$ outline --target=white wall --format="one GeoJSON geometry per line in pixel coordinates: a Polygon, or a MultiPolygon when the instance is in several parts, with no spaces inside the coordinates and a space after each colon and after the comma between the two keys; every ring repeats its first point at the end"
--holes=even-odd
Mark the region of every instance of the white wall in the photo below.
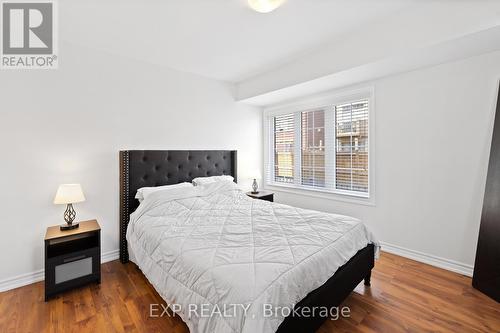
{"type": "Polygon", "coordinates": [[[118,57],[64,43],[60,52],[60,69],[52,71],[0,71],[0,187],[1,226],[0,237],[0,281],[43,268],[43,239],[46,226],[62,223],[64,207],[51,204],[59,183],[77,182],[82,184],[88,201],[75,205],[79,220],[97,218],[102,228],[102,249],[104,253],[118,249],[118,150],[123,149],[238,149],[239,176],[244,177],[247,171],[259,168],[261,164],[261,113],[259,109],[235,104],[230,87],[219,82],[118,57]]]}
{"type": "Polygon", "coordinates": [[[365,206],[309,197],[283,192],[277,194],[277,201],[301,207],[350,215],[363,219],[382,241],[410,250],[442,258],[450,264],[466,271],[471,269],[474,262],[486,176],[500,72],[500,51],[468,59],[390,77],[365,84],[375,87],[376,153],[375,162],[376,206],[365,206]]]}

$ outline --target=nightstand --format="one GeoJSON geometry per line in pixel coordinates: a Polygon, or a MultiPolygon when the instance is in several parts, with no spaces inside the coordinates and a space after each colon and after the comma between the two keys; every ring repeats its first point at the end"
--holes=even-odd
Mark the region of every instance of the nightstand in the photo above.
{"type": "Polygon", "coordinates": [[[273,192],[265,191],[259,191],[259,192],[255,194],[251,192],[247,192],[246,194],[250,197],[256,199],[258,199],[273,202],[274,200],[274,194],[273,192]]]}
{"type": "Polygon", "coordinates": [[[80,222],[79,228],[66,231],[61,231],[59,226],[55,226],[47,228],[45,239],[45,301],[55,295],[68,290],[88,283],[95,282],[100,283],[101,277],[101,273],[100,269],[101,261],[100,226],[96,220],[80,222]]]}

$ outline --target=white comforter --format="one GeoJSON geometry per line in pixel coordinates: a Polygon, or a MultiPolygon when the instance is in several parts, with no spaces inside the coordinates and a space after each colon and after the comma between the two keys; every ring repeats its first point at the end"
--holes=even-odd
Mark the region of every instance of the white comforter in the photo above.
{"type": "Polygon", "coordinates": [[[129,245],[135,256],[136,263],[166,302],[177,305],[176,311],[186,323],[192,333],[221,333],[232,332],[255,333],[275,332],[284,318],[281,314],[269,316],[269,305],[291,307],[302,299],[310,292],[323,284],[358,251],[370,243],[376,243],[374,237],[360,221],[350,217],[324,213],[249,198],[231,183],[221,182],[202,187],[155,193],[145,200],[132,216],[127,232],[129,245]],[[202,306],[207,307],[212,315],[200,311],[202,306]],[[221,315],[222,309],[229,309],[221,315]]]}

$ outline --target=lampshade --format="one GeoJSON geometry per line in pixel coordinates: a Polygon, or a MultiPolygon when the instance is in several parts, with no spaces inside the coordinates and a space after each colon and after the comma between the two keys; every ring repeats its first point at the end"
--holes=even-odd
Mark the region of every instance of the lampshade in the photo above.
{"type": "Polygon", "coordinates": [[[268,13],[274,10],[280,6],[286,1],[284,0],[248,0],[248,3],[251,8],[260,13],[268,13]]]}
{"type": "Polygon", "coordinates": [[[58,189],[54,200],[54,204],[71,204],[86,201],[80,184],[61,184],[58,189]]]}
{"type": "Polygon", "coordinates": [[[254,169],[250,175],[251,180],[252,179],[255,179],[260,180],[262,177],[261,170],[259,169],[254,169]]]}

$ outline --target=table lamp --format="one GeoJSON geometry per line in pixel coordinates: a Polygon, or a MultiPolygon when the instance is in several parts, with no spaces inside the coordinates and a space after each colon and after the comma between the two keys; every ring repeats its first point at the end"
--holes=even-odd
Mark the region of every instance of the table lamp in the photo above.
{"type": "Polygon", "coordinates": [[[261,174],[260,170],[254,170],[252,173],[254,177],[253,176],[252,190],[251,194],[257,194],[259,193],[258,188],[258,180],[262,179],[261,178],[261,174]]]}
{"type": "Polygon", "coordinates": [[[60,225],[60,230],[68,230],[75,229],[79,227],[79,223],[73,223],[76,217],[76,212],[73,208],[73,204],[85,201],[85,198],[80,184],[61,184],[58,189],[54,200],[54,204],[66,204],[67,206],[66,210],[64,213],[64,219],[67,224],[60,225]]]}

